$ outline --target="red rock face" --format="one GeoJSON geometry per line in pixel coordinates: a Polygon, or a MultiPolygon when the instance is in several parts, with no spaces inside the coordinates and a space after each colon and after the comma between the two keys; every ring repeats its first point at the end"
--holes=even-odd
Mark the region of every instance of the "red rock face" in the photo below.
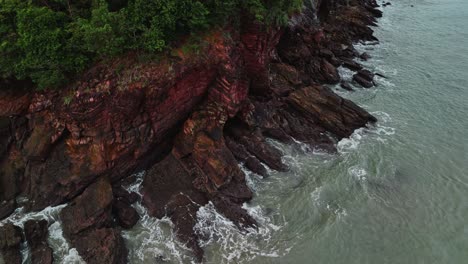
{"type": "MultiPolygon", "coordinates": [[[[47,92],[26,92],[22,89],[0,89],[0,219],[7,216],[17,207],[15,198],[21,194],[29,199],[24,205],[31,210],[40,210],[48,206],[70,202],[61,214],[65,236],[88,263],[125,263],[127,252],[115,223],[130,229],[139,218],[131,204],[136,201],[120,189],[121,181],[138,169],[149,167],[143,183],[143,203],[153,217],[169,216],[174,222],[178,237],[192,249],[198,261],[203,261],[203,251],[193,230],[198,209],[209,202],[240,228],[256,226],[256,221],[240,206],[252,198],[252,191],[247,187],[245,176],[237,163],[241,162],[252,171],[266,176],[266,168],[283,171],[288,169],[279,150],[268,144],[267,137],[291,144],[296,140],[330,151],[334,150],[333,140],[350,136],[354,130],[377,120],[360,107],[318,84],[340,82],[336,68],[342,64],[355,65],[351,60],[358,55],[351,45],[353,41],[375,39],[369,26],[376,21],[375,0],[364,0],[345,7],[339,0],[317,5],[323,23],[315,22],[310,9],[298,14],[287,28],[267,28],[251,21],[245,21],[238,30],[228,29],[230,38],[221,32],[213,32],[205,39],[211,44],[197,55],[183,53],[183,49],[175,50],[176,57],[143,63],[132,54],[104,65],[97,65],[67,89],[47,92]]],[[[358,75],[371,83],[373,75],[360,69],[358,75]]],[[[23,86],[5,82],[0,85],[23,86]]]]}

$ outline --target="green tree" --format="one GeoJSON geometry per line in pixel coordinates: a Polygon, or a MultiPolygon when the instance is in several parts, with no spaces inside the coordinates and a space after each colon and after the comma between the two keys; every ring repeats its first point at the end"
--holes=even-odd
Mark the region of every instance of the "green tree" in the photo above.
{"type": "Polygon", "coordinates": [[[292,12],[301,8],[303,0],[131,0],[0,0],[0,78],[30,79],[37,84],[39,88],[47,88],[58,87],[84,70],[97,60],[116,56],[128,51],[135,50],[144,53],[162,52],[182,35],[194,34],[215,26],[223,27],[227,23],[234,23],[249,14],[254,19],[267,24],[284,24],[292,12]]]}

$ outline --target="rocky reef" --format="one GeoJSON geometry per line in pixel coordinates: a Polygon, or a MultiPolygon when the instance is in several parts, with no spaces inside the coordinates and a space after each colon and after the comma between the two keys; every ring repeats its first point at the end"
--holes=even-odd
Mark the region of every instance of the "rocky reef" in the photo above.
{"type": "MultiPolygon", "coordinates": [[[[326,84],[337,84],[341,82],[337,67],[343,66],[356,72],[354,87],[372,87],[374,73],[364,69],[355,59],[367,60],[370,56],[356,52],[352,44],[361,41],[377,41],[370,26],[376,26],[376,18],[382,15],[375,0],[318,0],[307,2],[302,13],[294,15],[285,28],[271,28],[247,19],[238,27],[209,32],[204,38],[205,44],[200,52],[187,52],[182,46],[163,59],[146,61],[132,54],[95,66],[67,88],[59,91],[30,91],[28,82],[2,80],[0,94],[0,219],[6,218],[21,206],[30,211],[39,211],[49,206],[67,204],[60,214],[65,237],[87,263],[127,263],[127,252],[121,233],[121,229],[130,229],[140,218],[132,205],[140,197],[123,189],[122,184],[131,182],[134,172],[146,170],[142,193],[142,201],[151,216],[160,218],[166,216],[171,219],[179,239],[191,249],[197,261],[203,262],[203,250],[193,229],[198,209],[210,202],[224,215],[240,228],[254,227],[258,224],[241,206],[253,197],[239,164],[260,175],[268,174],[265,166],[278,171],[288,170],[280,151],[267,143],[267,137],[287,143],[299,141],[333,153],[336,141],[350,136],[355,130],[378,120],[356,104],[335,94],[326,84]]],[[[35,263],[52,263],[52,253],[46,242],[48,222],[33,222],[25,225],[25,236],[35,263]]],[[[20,263],[19,245],[24,240],[21,229],[6,223],[0,230],[0,250],[9,263],[20,263]]],[[[340,86],[349,91],[354,88],[343,81],[340,86]]]]}

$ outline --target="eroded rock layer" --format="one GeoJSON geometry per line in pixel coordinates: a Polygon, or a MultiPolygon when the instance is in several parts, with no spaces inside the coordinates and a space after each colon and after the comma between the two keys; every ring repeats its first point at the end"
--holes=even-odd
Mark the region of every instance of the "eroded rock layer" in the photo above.
{"type": "MultiPolygon", "coordinates": [[[[360,54],[352,47],[355,41],[376,41],[371,27],[381,15],[374,0],[319,0],[312,4],[309,0],[302,13],[293,16],[288,26],[283,28],[271,28],[246,19],[240,27],[211,32],[203,37],[207,45],[197,54],[186,53],[183,48],[173,50],[172,55],[155,62],[141,61],[133,54],[94,67],[75,83],[60,91],[28,92],[29,82],[1,81],[0,104],[0,219],[8,216],[19,206],[36,211],[51,206],[68,203],[61,213],[65,236],[87,263],[127,263],[127,251],[118,227],[131,228],[140,218],[131,205],[139,199],[138,195],[126,192],[121,186],[133,172],[147,170],[143,185],[142,202],[152,217],[171,217],[178,236],[193,252],[198,261],[203,261],[203,250],[193,229],[198,209],[209,202],[240,228],[256,227],[257,223],[241,206],[253,196],[239,163],[258,174],[267,176],[267,168],[280,171],[288,170],[280,151],[266,142],[268,137],[285,143],[304,142],[314,147],[333,152],[336,141],[351,135],[354,130],[377,120],[358,105],[339,96],[323,84],[341,83],[337,67],[342,66],[357,72],[354,78],[355,86],[372,87],[374,74],[364,69],[354,58],[369,59],[368,54],[360,54]],[[27,198],[20,204],[16,204],[19,196],[27,198]]],[[[52,261],[48,246],[43,244],[44,222],[29,223],[26,236],[38,258],[52,261]]],[[[16,236],[1,244],[2,252],[14,260],[20,239],[11,225],[2,233],[16,236]]],[[[342,82],[341,86],[351,91],[351,84],[342,82]]]]}

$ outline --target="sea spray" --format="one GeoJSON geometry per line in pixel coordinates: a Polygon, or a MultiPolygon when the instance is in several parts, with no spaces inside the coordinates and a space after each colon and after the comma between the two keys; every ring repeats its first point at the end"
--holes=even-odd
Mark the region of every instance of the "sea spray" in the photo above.
{"type": "MultiPolygon", "coordinates": [[[[53,207],[48,207],[41,211],[37,212],[25,212],[24,208],[19,208],[9,217],[0,222],[0,226],[1,226],[7,223],[11,223],[22,228],[24,228],[25,223],[30,220],[47,220],[49,224],[48,231],[49,231],[48,244],[53,249],[55,263],[64,264],[86,264],[79,255],[76,249],[70,247],[68,241],[64,238],[62,226],[59,216],[62,209],[66,207],[66,204],[53,207]]],[[[23,256],[23,264],[27,264],[31,263],[30,251],[25,241],[21,247],[21,252],[23,256]]]]}
{"type": "MultiPolygon", "coordinates": [[[[191,257],[190,250],[177,239],[173,227],[172,221],[167,217],[160,219],[150,216],[140,200],[132,206],[137,210],[141,218],[137,225],[130,230],[126,230],[121,233],[129,250],[129,263],[154,263],[160,261],[167,263],[189,263],[193,261],[191,257]]],[[[136,175],[136,181],[129,186],[125,186],[127,191],[136,193],[142,198],[141,190],[145,173],[143,172],[136,175]]]]}

